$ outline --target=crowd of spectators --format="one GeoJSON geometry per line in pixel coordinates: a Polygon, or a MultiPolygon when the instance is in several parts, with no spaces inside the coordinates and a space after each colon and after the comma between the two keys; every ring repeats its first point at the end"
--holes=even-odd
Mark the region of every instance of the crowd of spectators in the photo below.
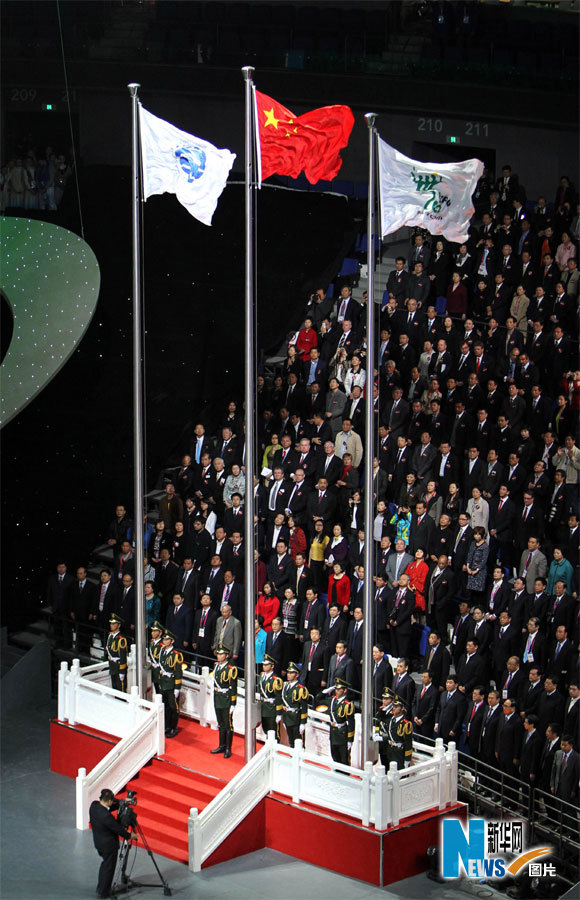
{"type": "MultiPolygon", "coordinates": [[[[254,499],[254,579],[256,658],[274,657],[278,676],[294,660],[313,699],[333,688],[336,677],[346,678],[356,695],[362,682],[364,542],[374,542],[372,691],[377,699],[387,685],[404,699],[418,735],[460,741],[462,748],[510,774],[542,778],[544,736],[577,733],[579,616],[578,590],[580,449],[577,445],[580,384],[578,357],[578,197],[568,178],[561,178],[554,203],[529,204],[516,176],[507,165],[496,183],[484,175],[475,191],[476,210],[467,243],[457,247],[417,229],[407,257],[397,257],[380,310],[379,341],[371,352],[365,341],[366,297],[359,303],[346,283],[333,301],[321,287],[306,302],[301,328],[289,338],[286,358],[272,378],[257,377],[258,449],[255,485],[246,485],[243,410],[231,400],[213,433],[197,422],[183,460],[165,486],[156,525],[145,524],[147,622],[164,621],[194,665],[208,663],[220,642],[243,664],[245,521],[250,490],[254,499]],[[364,534],[365,391],[372,390],[377,441],[373,451],[373,531],[364,534]],[[534,730],[540,737],[532,767],[521,750],[534,730]]],[[[106,537],[115,554],[112,568],[103,568],[98,586],[88,585],[84,567],[72,579],[63,563],[50,581],[49,602],[61,616],[59,639],[70,642],[72,620],[103,629],[112,610],[121,615],[128,638],[134,631],[134,577],[133,524],[120,504],[106,537]]]]}
{"type": "Polygon", "coordinates": [[[29,210],[56,210],[59,206],[68,180],[71,174],[71,168],[64,154],[56,152],[51,145],[39,151],[35,146],[28,146],[22,154],[9,159],[0,171],[0,206],[3,211],[9,208],[29,210]]]}

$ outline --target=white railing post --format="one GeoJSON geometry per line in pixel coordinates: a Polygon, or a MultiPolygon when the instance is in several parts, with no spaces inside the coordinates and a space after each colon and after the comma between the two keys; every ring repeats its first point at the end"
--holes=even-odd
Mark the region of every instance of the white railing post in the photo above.
{"type": "Polygon", "coordinates": [[[161,694],[157,693],[154,696],[154,712],[156,719],[156,755],[163,755],[165,751],[165,708],[161,694]]]}
{"type": "Polygon", "coordinates": [[[197,808],[191,808],[188,821],[189,868],[191,872],[201,872],[202,852],[202,835],[201,824],[197,808]]]}
{"type": "Polygon", "coordinates": [[[375,830],[385,830],[389,822],[387,798],[388,781],[384,766],[380,763],[375,766],[374,787],[374,806],[375,830]]]}
{"type": "Polygon", "coordinates": [[[81,676],[80,669],[80,663],[79,659],[73,659],[72,666],[71,666],[69,683],[70,687],[69,699],[68,720],[70,725],[76,725],[76,711],[78,691],[78,684],[81,676]]]}
{"type": "Polygon", "coordinates": [[[301,791],[301,781],[304,752],[302,740],[298,739],[295,742],[291,759],[292,774],[291,778],[292,790],[292,799],[294,803],[299,803],[301,791]]]}
{"type": "Polygon", "coordinates": [[[200,725],[206,728],[209,724],[208,709],[211,699],[209,684],[210,677],[209,666],[202,666],[201,672],[200,691],[200,725]]]}
{"type": "Polygon", "coordinates": [[[136,677],[135,679],[136,663],[136,644],[132,644],[130,648],[128,660],[127,677],[127,687],[130,685],[135,687],[136,677]]]}
{"type": "Polygon", "coordinates": [[[66,661],[62,661],[58,673],[58,706],[57,717],[59,721],[64,721],[67,717],[67,697],[66,699],[67,682],[68,664],[66,661]]]}
{"type": "Polygon", "coordinates": [[[399,824],[401,811],[401,790],[400,777],[396,762],[392,761],[389,767],[388,778],[392,786],[392,824],[395,826],[399,824]]]}
{"type": "Polygon", "coordinates": [[[140,699],[139,694],[139,689],[137,685],[133,685],[130,689],[129,700],[129,712],[132,730],[138,725],[138,707],[140,699]]]}
{"type": "Polygon", "coordinates": [[[445,808],[447,799],[447,765],[445,757],[445,751],[442,738],[437,738],[435,745],[433,758],[437,765],[437,777],[438,805],[439,809],[445,808]]]}
{"type": "Polygon", "coordinates": [[[86,777],[87,775],[86,768],[79,768],[75,784],[75,790],[76,794],[75,798],[76,812],[76,828],[80,830],[84,830],[88,828],[88,806],[86,794],[87,793],[86,784],[86,777]]]}
{"type": "Polygon", "coordinates": [[[361,816],[363,826],[368,827],[370,820],[371,794],[371,788],[373,773],[373,763],[369,760],[367,760],[364,765],[364,772],[361,781],[361,788],[362,792],[361,803],[361,816]]]}
{"type": "Polygon", "coordinates": [[[458,754],[455,742],[449,742],[446,755],[447,765],[447,803],[454,803],[457,801],[458,781],[458,754]]]}

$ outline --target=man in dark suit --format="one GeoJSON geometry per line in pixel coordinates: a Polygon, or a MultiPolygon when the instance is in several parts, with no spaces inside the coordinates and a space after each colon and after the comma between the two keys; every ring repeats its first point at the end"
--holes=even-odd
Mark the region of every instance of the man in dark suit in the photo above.
{"type": "Polygon", "coordinates": [[[458,666],[461,656],[465,653],[467,640],[472,620],[469,605],[466,601],[462,600],[459,604],[459,613],[455,620],[451,640],[451,653],[456,667],[458,666]]]}
{"type": "Polygon", "coordinates": [[[300,617],[299,638],[302,643],[306,643],[310,638],[310,632],[312,628],[316,628],[322,635],[322,630],[327,614],[326,605],[319,599],[318,594],[313,587],[308,587],[305,593],[305,600],[303,604],[300,617]]]}
{"type": "Polygon", "coordinates": [[[409,673],[409,660],[405,658],[400,658],[397,663],[396,672],[393,678],[392,688],[394,693],[403,700],[408,714],[410,714],[415,693],[415,684],[413,679],[409,673]]]}
{"type": "MultiPolygon", "coordinates": [[[[460,513],[458,520],[458,528],[453,547],[452,562],[452,569],[459,581],[462,579],[462,567],[466,563],[469,547],[473,538],[473,531],[470,525],[470,516],[466,513],[460,513]]],[[[460,585],[456,584],[456,588],[460,585]]]]}
{"type": "Polygon", "coordinates": [[[538,723],[538,729],[541,735],[545,735],[545,740],[542,747],[539,763],[539,774],[537,786],[542,790],[549,793],[553,761],[560,742],[561,726],[556,723],[550,723],[542,732],[541,723],[538,723]]]}
{"type": "Polygon", "coordinates": [[[310,695],[314,698],[322,689],[326,685],[327,679],[327,654],[321,642],[321,636],[319,628],[310,628],[310,639],[305,641],[301,669],[300,680],[308,689],[310,695]]]}
{"type": "Polygon", "coordinates": [[[88,653],[92,636],[91,618],[95,613],[98,595],[95,585],[87,580],[87,569],[82,565],[76,572],[76,579],[72,584],[70,588],[69,604],[70,608],[70,617],[74,624],[76,632],[77,649],[81,653],[88,653]]]}
{"type": "Polygon", "coordinates": [[[374,700],[380,703],[382,697],[383,689],[391,687],[393,675],[389,661],[385,658],[383,650],[378,646],[374,644],[372,653],[373,657],[372,674],[372,692],[374,700]]]}
{"type": "Polygon", "coordinates": [[[507,661],[506,668],[501,677],[501,687],[502,699],[512,699],[518,702],[526,681],[524,670],[520,667],[520,659],[516,656],[510,656],[507,661]]]}
{"type": "Polygon", "coordinates": [[[397,589],[391,589],[390,603],[387,614],[391,641],[391,653],[398,658],[407,657],[411,636],[412,624],[411,617],[415,608],[415,593],[409,589],[409,576],[404,573],[399,576],[397,589]]]}
{"type": "Polygon", "coordinates": [[[542,737],[537,727],[538,723],[538,717],[530,713],[525,715],[523,722],[524,732],[519,758],[520,758],[519,773],[520,777],[523,782],[531,787],[535,786],[538,777],[542,747],[542,737]]]}
{"type": "Polygon", "coordinates": [[[565,712],[565,700],[563,694],[558,691],[558,683],[554,676],[547,676],[545,679],[543,692],[539,699],[536,711],[539,721],[539,725],[540,731],[544,731],[550,723],[556,723],[560,728],[563,724],[565,712]]]}
{"type": "Polygon", "coordinates": [[[543,693],[543,684],[541,676],[541,671],[537,665],[532,665],[528,672],[527,681],[522,684],[519,700],[520,716],[522,719],[529,714],[536,714],[539,701],[543,693]]]}
{"type": "Polygon", "coordinates": [[[472,757],[479,758],[479,751],[481,735],[484,720],[488,709],[485,703],[483,687],[480,685],[473,688],[471,692],[471,699],[468,705],[464,720],[465,731],[464,738],[470,754],[472,757]]]}
{"type": "Polygon", "coordinates": [[[459,659],[457,667],[457,681],[459,690],[467,697],[470,697],[475,687],[484,681],[484,671],[485,667],[484,662],[478,651],[479,647],[479,642],[477,638],[467,639],[465,652],[459,659]]]}
{"type": "Polygon", "coordinates": [[[329,614],[322,625],[321,638],[322,643],[330,655],[336,653],[336,642],[346,640],[348,624],[341,614],[337,604],[331,603],[328,610],[329,614]]]}
{"type": "MultiPolygon", "coordinates": [[[[70,646],[69,605],[69,591],[74,582],[73,576],[68,573],[66,563],[61,562],[56,565],[56,572],[49,576],[46,594],[46,604],[52,610],[54,633],[58,646],[70,646]]],[[[106,618],[103,624],[104,629],[108,626],[106,618]]]]}
{"type": "Polygon", "coordinates": [[[385,406],[382,416],[382,423],[389,429],[393,439],[395,439],[404,433],[406,424],[410,414],[410,410],[408,402],[402,399],[403,390],[399,387],[393,389],[392,399],[385,406]]]}
{"type": "Polygon", "coordinates": [[[175,637],[174,647],[179,650],[189,650],[191,645],[193,622],[193,611],[191,607],[185,604],[183,595],[179,593],[174,593],[172,600],[172,606],[168,609],[165,622],[165,626],[175,637]]]}
{"type": "Polygon", "coordinates": [[[197,661],[199,666],[208,665],[207,660],[212,658],[212,648],[214,641],[216,625],[218,617],[218,613],[211,605],[211,596],[207,593],[203,593],[200,602],[201,605],[194,615],[191,645],[197,656],[197,661]]]}
{"type": "Polygon", "coordinates": [[[522,660],[524,670],[529,673],[534,666],[541,672],[545,672],[546,652],[546,639],[541,633],[541,619],[535,615],[530,617],[527,623],[527,628],[522,632],[520,652],[519,655],[522,660]]]}
{"type": "Polygon", "coordinates": [[[163,615],[170,606],[173,595],[176,589],[179,568],[175,562],[170,559],[170,551],[166,548],[162,548],[160,552],[161,561],[156,567],[155,590],[157,594],[161,597],[162,603],[161,610],[163,615]]]}
{"type": "Polygon", "coordinates": [[[117,591],[116,598],[116,607],[115,611],[123,621],[125,636],[130,637],[134,636],[135,626],[135,590],[132,576],[128,573],[124,573],[122,580],[122,587],[117,591]]]}
{"type": "Polygon", "coordinates": [[[353,620],[349,623],[348,628],[346,642],[348,656],[353,662],[354,666],[353,681],[351,681],[353,689],[360,690],[362,683],[363,634],[363,609],[358,605],[353,612],[353,620]]]}
{"type": "Polygon", "coordinates": [[[432,738],[433,730],[435,722],[435,713],[439,700],[439,692],[433,682],[430,672],[426,670],[421,673],[421,685],[416,686],[412,709],[412,716],[414,731],[416,735],[432,738]]]}
{"type": "MultiPolygon", "coordinates": [[[[198,594],[198,581],[193,565],[193,561],[191,557],[184,557],[182,565],[177,572],[176,587],[178,592],[182,594],[185,600],[186,605],[193,609],[197,608],[198,594]]],[[[206,534],[209,540],[209,534],[206,530],[206,534]]]]}
{"type": "Polygon", "coordinates": [[[495,622],[499,617],[502,611],[508,609],[511,591],[509,583],[505,579],[503,567],[496,566],[493,570],[493,580],[487,589],[485,595],[485,606],[486,612],[490,621],[495,622]]]}
{"type": "Polygon", "coordinates": [[[508,486],[504,483],[499,485],[498,496],[492,497],[489,501],[490,558],[495,559],[499,558],[503,566],[511,567],[513,560],[513,525],[516,514],[516,507],[510,498],[508,486]]]}
{"type": "Polygon", "coordinates": [[[558,627],[563,626],[568,633],[572,633],[574,617],[576,608],[576,602],[573,597],[566,593],[566,586],[564,580],[556,580],[554,587],[554,594],[553,601],[549,603],[547,615],[548,619],[550,635],[552,639],[557,638],[558,627]]]}
{"type": "Polygon", "coordinates": [[[500,614],[495,626],[494,637],[491,655],[491,662],[492,674],[497,688],[501,687],[503,673],[507,667],[507,660],[519,646],[521,636],[511,623],[511,619],[507,610],[503,610],[500,614]]]}
{"type": "Polygon", "coordinates": [[[446,690],[441,694],[439,707],[436,712],[436,722],[434,727],[435,737],[441,737],[445,743],[452,741],[458,742],[462,731],[462,725],[467,705],[465,697],[459,690],[455,676],[449,675],[446,681],[446,690]]]}
{"type": "Polygon", "coordinates": [[[431,631],[428,637],[428,644],[427,651],[421,662],[423,671],[429,671],[434,685],[439,694],[444,690],[451,663],[451,657],[449,652],[441,640],[440,635],[435,631],[431,631]]]}
{"type": "Polygon", "coordinates": [[[547,654],[546,670],[547,674],[556,678],[561,692],[566,694],[568,682],[574,671],[577,655],[571,642],[568,638],[566,627],[560,624],[556,629],[556,634],[554,639],[550,644],[547,654]]]}
{"type": "Polygon", "coordinates": [[[424,549],[428,547],[432,533],[436,527],[433,518],[427,514],[424,501],[418,501],[415,507],[415,511],[412,516],[411,521],[409,537],[409,553],[414,554],[417,549],[424,549]]]}
{"type": "Polygon", "coordinates": [[[500,702],[500,696],[498,690],[493,690],[488,693],[487,702],[487,708],[484,715],[480,737],[479,750],[479,758],[488,765],[492,766],[496,766],[495,750],[497,731],[502,714],[500,702]]]}
{"type": "Polygon", "coordinates": [[[569,694],[565,707],[565,715],[563,729],[564,733],[575,735],[579,734],[580,702],[580,688],[578,678],[574,678],[570,683],[568,694],[569,694]]]}
{"type": "Polygon", "coordinates": [[[506,699],[502,703],[503,715],[499,722],[496,738],[495,756],[500,768],[506,774],[517,778],[519,769],[523,730],[523,724],[517,712],[517,705],[514,700],[506,699]]]}
{"type": "Polygon", "coordinates": [[[271,658],[275,660],[274,669],[275,674],[279,677],[285,678],[287,666],[290,659],[290,641],[288,636],[283,629],[283,623],[281,617],[275,617],[272,621],[272,630],[267,633],[266,646],[266,652],[271,658]]]}
{"type": "Polygon", "coordinates": [[[337,642],[335,651],[332,655],[327,651],[328,667],[327,684],[324,692],[329,693],[335,689],[337,677],[353,685],[356,678],[356,667],[354,662],[347,652],[347,648],[346,641],[341,639],[337,642]]]}
{"type": "Polygon", "coordinates": [[[99,800],[95,800],[90,804],[89,815],[95,848],[103,860],[99,871],[97,891],[97,897],[109,897],[115,871],[119,846],[119,837],[130,841],[131,835],[117,820],[111,813],[115,800],[114,793],[108,789],[103,789],[100,793],[99,800]]]}
{"type": "Polygon", "coordinates": [[[224,573],[222,592],[219,598],[217,609],[221,611],[224,604],[231,606],[233,617],[243,623],[245,619],[245,615],[244,592],[242,587],[237,581],[234,574],[231,569],[226,569],[224,573]]]}
{"type": "Polygon", "coordinates": [[[490,647],[493,635],[493,622],[486,620],[485,613],[485,608],[483,604],[474,606],[471,612],[472,620],[469,626],[467,637],[468,640],[475,638],[479,641],[478,652],[483,661],[483,665],[482,680],[485,682],[488,676],[489,668],[489,663],[490,647]]]}
{"type": "Polygon", "coordinates": [[[573,750],[574,742],[578,737],[563,733],[560,742],[560,749],[555,752],[550,779],[550,790],[553,795],[577,807],[579,775],[580,777],[580,758],[578,753],[573,750]]]}
{"type": "Polygon", "coordinates": [[[289,554],[286,542],[279,540],[276,546],[276,552],[271,559],[268,565],[268,580],[272,582],[277,592],[283,594],[286,587],[292,587],[294,568],[294,564],[291,555],[289,554]]]}

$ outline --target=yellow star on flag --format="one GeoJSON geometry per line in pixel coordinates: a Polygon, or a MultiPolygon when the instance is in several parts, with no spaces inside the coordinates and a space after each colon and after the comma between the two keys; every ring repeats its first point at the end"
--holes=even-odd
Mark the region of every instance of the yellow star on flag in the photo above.
{"type": "Polygon", "coordinates": [[[271,125],[277,130],[279,120],[275,118],[274,113],[273,107],[271,110],[264,110],[266,118],[265,122],[264,127],[271,125]]]}

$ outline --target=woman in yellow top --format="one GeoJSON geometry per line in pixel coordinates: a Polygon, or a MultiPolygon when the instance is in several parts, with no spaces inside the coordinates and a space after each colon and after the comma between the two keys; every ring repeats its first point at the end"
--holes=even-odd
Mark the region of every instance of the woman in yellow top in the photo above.
{"type": "Polygon", "coordinates": [[[310,546],[309,561],[309,565],[313,578],[316,590],[320,593],[326,593],[327,588],[328,578],[325,574],[324,557],[325,559],[325,550],[330,540],[329,536],[324,533],[324,524],[322,519],[317,519],[314,525],[314,536],[310,546]]]}
{"type": "Polygon", "coordinates": [[[282,449],[278,439],[278,435],[274,433],[271,436],[271,444],[267,446],[264,451],[262,463],[262,468],[266,468],[273,469],[273,461],[274,455],[278,449],[282,449]]]}

